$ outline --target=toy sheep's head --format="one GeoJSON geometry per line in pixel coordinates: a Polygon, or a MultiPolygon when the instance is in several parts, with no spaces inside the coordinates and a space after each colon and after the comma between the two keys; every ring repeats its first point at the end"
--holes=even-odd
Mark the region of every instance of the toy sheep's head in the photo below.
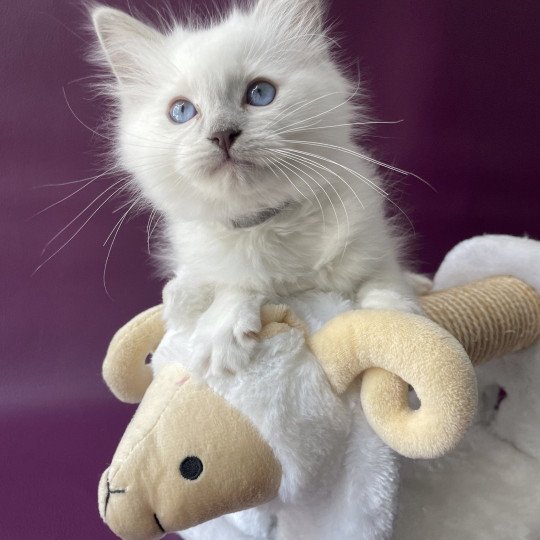
{"type": "MultiPolygon", "coordinates": [[[[304,371],[296,376],[295,389],[311,394],[302,398],[303,411],[283,411],[284,400],[269,398],[268,381],[254,373],[254,377],[231,376],[233,391],[194,380],[177,364],[165,365],[153,378],[151,368],[143,362],[148,353],[154,351],[165,333],[159,307],[140,315],[118,332],[111,344],[104,366],[104,376],[114,393],[125,402],[142,401],[120,444],[111,464],[102,477],[99,490],[100,513],[112,530],[122,538],[132,540],[158,538],[166,532],[186,529],[218,516],[256,506],[289,493],[291,471],[305,459],[313,459],[295,452],[292,437],[303,439],[311,428],[322,435],[312,454],[320,454],[309,468],[334,461],[327,454],[337,447],[324,447],[324,440],[345,437],[346,427],[335,428],[347,409],[343,402],[348,389],[362,375],[361,399],[365,415],[373,428],[387,444],[402,454],[414,457],[432,457],[440,455],[456,445],[472,420],[476,403],[476,382],[473,368],[462,346],[451,335],[423,317],[392,312],[363,311],[346,313],[331,321],[316,334],[305,339],[301,324],[288,309],[281,306],[268,306],[263,311],[262,343],[272,343],[280,332],[297,336],[281,350],[290,365],[304,371]],[[317,406],[305,433],[292,434],[285,444],[280,429],[287,430],[295,414],[304,421],[317,406]],[[408,388],[404,380],[414,386],[422,403],[420,410],[412,411],[407,403],[408,388]],[[257,395],[258,390],[262,391],[259,412],[254,412],[243,394],[257,395]]],[[[269,370],[263,362],[258,362],[262,373],[269,370]]]]}
{"type": "Polygon", "coordinates": [[[102,476],[99,489],[99,505],[101,516],[115,533],[123,538],[144,540],[161,537],[165,532],[185,529],[223,514],[263,503],[275,497],[279,488],[281,469],[271,450],[247,419],[206,386],[193,381],[178,365],[169,365],[162,369],[150,386],[115,454],[111,465],[102,476]]]}

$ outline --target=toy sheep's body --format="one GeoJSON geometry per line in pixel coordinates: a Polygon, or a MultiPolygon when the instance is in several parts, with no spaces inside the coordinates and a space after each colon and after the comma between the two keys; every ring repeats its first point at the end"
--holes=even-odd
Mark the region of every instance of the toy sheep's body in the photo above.
{"type": "MultiPolygon", "coordinates": [[[[233,376],[195,380],[182,365],[189,359],[188,336],[176,331],[164,332],[157,309],[137,317],[114,337],[104,367],[105,377],[115,394],[125,400],[142,402],[99,486],[100,512],[111,528],[125,540],[149,540],[181,527],[185,540],[420,540],[540,538],[540,522],[535,507],[540,491],[540,441],[537,434],[540,399],[522,393],[540,380],[540,346],[481,367],[481,405],[477,421],[459,448],[447,457],[433,462],[404,461],[400,484],[400,461],[389,446],[406,456],[439,457],[455,447],[472,420],[477,398],[476,378],[467,354],[454,336],[423,317],[386,312],[359,312],[340,315],[352,306],[336,294],[306,293],[286,301],[309,328],[284,307],[265,307],[260,347],[247,369],[233,376]],[[402,379],[411,382],[423,403],[418,411],[411,411],[407,401],[407,386],[402,379]],[[495,412],[500,385],[510,394],[495,412]],[[152,370],[141,361],[153,350],[152,370]]],[[[465,328],[464,338],[476,361],[503,350],[516,350],[534,342],[540,332],[540,296],[530,287],[505,278],[491,285],[435,296],[425,306],[450,316],[447,323],[459,322],[456,335],[465,328]],[[469,315],[452,317],[461,310],[469,315]],[[487,306],[499,306],[492,313],[487,306]]],[[[540,245],[530,240],[486,236],[458,246],[447,258],[434,282],[439,289],[491,275],[512,273],[540,289],[540,280],[533,270],[540,266],[540,245]],[[487,268],[485,261],[504,252],[505,258],[487,268]]]]}

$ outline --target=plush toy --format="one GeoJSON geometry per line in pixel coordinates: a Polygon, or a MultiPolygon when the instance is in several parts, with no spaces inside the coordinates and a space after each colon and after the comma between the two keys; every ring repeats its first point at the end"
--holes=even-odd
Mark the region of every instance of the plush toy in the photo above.
{"type": "Polygon", "coordinates": [[[335,294],[309,293],[288,300],[289,306],[265,306],[259,348],[248,369],[234,376],[196,380],[184,370],[182,354],[187,354],[183,336],[165,329],[159,306],[138,316],[115,335],[104,364],[104,376],[115,395],[126,402],[142,401],[120,444],[112,462],[100,481],[99,502],[101,515],[114,532],[125,539],[156,539],[168,531],[182,530],[186,539],[324,538],[329,539],[389,538],[393,531],[398,483],[398,462],[390,448],[409,458],[434,458],[454,449],[473,420],[477,398],[476,378],[469,357],[476,362],[530,345],[540,334],[540,300],[535,290],[515,278],[501,277],[424,297],[423,307],[434,322],[422,317],[394,312],[350,311],[350,304],[335,294]],[[412,385],[422,405],[417,410],[410,407],[408,385],[412,385]],[[152,366],[143,362],[153,352],[152,366]]]}
{"type": "MultiPolygon", "coordinates": [[[[478,414],[463,440],[453,452],[436,460],[415,460],[403,459],[400,471],[400,491],[398,515],[394,528],[394,540],[436,539],[441,540],[532,540],[540,538],[540,364],[540,341],[521,352],[503,355],[476,368],[479,393],[478,414]]],[[[462,242],[447,255],[434,279],[434,288],[439,290],[461,285],[470,281],[502,274],[511,274],[525,281],[540,292],[540,242],[527,238],[493,235],[487,235],[462,242]]]]}

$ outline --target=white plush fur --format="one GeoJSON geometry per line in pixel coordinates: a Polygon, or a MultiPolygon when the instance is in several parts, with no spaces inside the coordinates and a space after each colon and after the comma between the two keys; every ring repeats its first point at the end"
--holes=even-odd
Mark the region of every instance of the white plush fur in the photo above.
{"type": "MultiPolygon", "coordinates": [[[[352,389],[343,401],[334,395],[318,365],[302,346],[302,337],[298,331],[290,331],[263,344],[246,370],[236,376],[209,377],[207,383],[250,418],[271,445],[283,466],[283,479],[278,498],[262,507],[223,517],[182,533],[186,540],[384,540],[484,540],[532,540],[540,538],[540,516],[538,512],[540,493],[540,399],[537,389],[540,379],[540,343],[525,351],[494,360],[478,369],[481,399],[477,421],[456,451],[437,461],[403,460],[400,476],[398,459],[378,438],[368,426],[357,402],[358,388],[352,389]],[[495,409],[499,386],[504,387],[509,396],[495,409]]],[[[540,244],[532,240],[497,236],[486,236],[464,242],[451,251],[434,279],[438,289],[495,274],[513,274],[540,289],[540,244]]],[[[351,307],[351,301],[330,293],[304,293],[288,300],[314,332],[326,320],[351,307]]],[[[170,330],[153,360],[156,371],[163,363],[187,359],[189,352],[186,335],[170,330]]]]}
{"type": "Polygon", "coordinates": [[[191,321],[193,336],[193,369],[215,373],[238,370],[246,365],[255,344],[252,335],[260,328],[259,305],[278,294],[287,296],[306,290],[339,291],[366,307],[417,310],[413,291],[400,266],[401,244],[398,233],[385,217],[385,193],[374,159],[354,142],[355,135],[369,124],[356,104],[360,87],[351,83],[338,64],[323,24],[324,10],[321,0],[262,0],[245,3],[211,24],[174,23],[161,32],[119,11],[101,7],[93,10],[93,20],[101,45],[101,61],[111,66],[117,82],[107,88],[117,102],[117,160],[121,168],[131,174],[138,190],[163,219],[165,236],[170,242],[176,285],[171,285],[165,297],[171,328],[191,321]],[[277,86],[276,100],[266,108],[245,105],[246,89],[252,80],[265,79],[277,86]],[[185,125],[174,124],[167,115],[172,102],[180,97],[190,100],[200,113],[185,125]],[[214,132],[231,128],[242,132],[230,150],[230,159],[210,140],[214,132]],[[252,216],[267,208],[283,208],[279,214],[263,223],[243,229],[233,228],[232,221],[252,216]],[[230,313],[223,311],[224,299],[237,303],[230,313]]]}

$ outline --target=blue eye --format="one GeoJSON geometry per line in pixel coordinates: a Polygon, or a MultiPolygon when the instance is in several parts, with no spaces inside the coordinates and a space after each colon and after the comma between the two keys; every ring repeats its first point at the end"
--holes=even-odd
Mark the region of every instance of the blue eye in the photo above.
{"type": "Polygon", "coordinates": [[[173,103],[169,113],[172,120],[177,123],[181,124],[187,122],[196,116],[198,112],[194,105],[190,102],[186,100],[181,99],[173,103]]]}
{"type": "Polygon", "coordinates": [[[264,81],[258,81],[253,83],[248,87],[246,100],[248,104],[259,107],[268,105],[274,101],[277,92],[275,87],[271,83],[264,81]]]}

